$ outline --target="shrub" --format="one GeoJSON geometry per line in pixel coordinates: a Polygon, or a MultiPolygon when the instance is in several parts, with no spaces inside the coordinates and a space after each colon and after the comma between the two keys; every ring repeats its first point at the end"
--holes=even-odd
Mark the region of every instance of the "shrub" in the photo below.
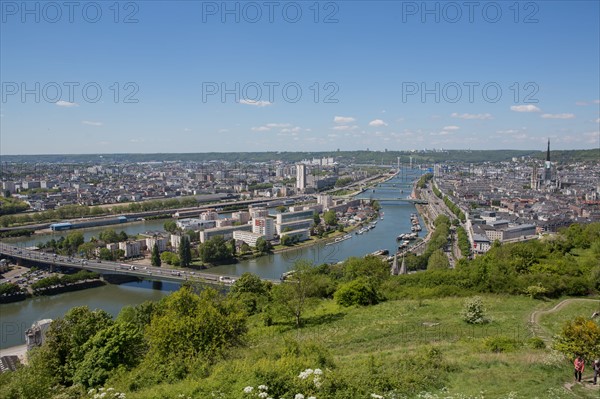
{"type": "Polygon", "coordinates": [[[339,305],[346,306],[360,305],[364,306],[373,305],[379,303],[381,299],[381,297],[376,288],[370,281],[364,278],[360,278],[341,285],[335,293],[334,298],[339,305]]]}
{"type": "Polygon", "coordinates": [[[485,324],[490,321],[485,315],[485,308],[481,297],[476,296],[465,301],[461,314],[462,320],[470,324],[485,324]]]}
{"type": "Polygon", "coordinates": [[[521,346],[520,342],[514,339],[504,336],[496,336],[494,337],[489,337],[484,340],[484,344],[487,349],[495,353],[507,352],[516,350],[517,348],[521,346]]]}
{"type": "Polygon", "coordinates": [[[542,339],[538,337],[533,337],[528,340],[528,342],[529,346],[534,349],[542,349],[546,348],[545,342],[542,339]]]}

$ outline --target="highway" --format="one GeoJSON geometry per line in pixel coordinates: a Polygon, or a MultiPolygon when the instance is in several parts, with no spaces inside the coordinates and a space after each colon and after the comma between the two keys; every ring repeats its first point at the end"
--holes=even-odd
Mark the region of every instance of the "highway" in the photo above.
{"type": "MultiPolygon", "coordinates": [[[[148,266],[140,266],[107,261],[93,260],[45,253],[39,251],[29,250],[2,243],[0,243],[0,254],[6,256],[18,259],[28,260],[40,263],[44,263],[50,266],[57,266],[84,269],[102,274],[119,275],[126,275],[148,280],[154,280],[180,282],[190,281],[215,284],[231,285],[239,277],[205,273],[181,269],[168,269],[160,267],[148,266]]],[[[262,279],[275,283],[279,283],[279,280],[262,279]]]]}

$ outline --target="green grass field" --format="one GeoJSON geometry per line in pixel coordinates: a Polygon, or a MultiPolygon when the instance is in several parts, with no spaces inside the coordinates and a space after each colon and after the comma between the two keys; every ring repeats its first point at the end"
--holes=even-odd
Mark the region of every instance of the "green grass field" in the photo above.
{"type": "MultiPolygon", "coordinates": [[[[533,336],[529,323],[530,314],[535,310],[551,308],[560,301],[541,302],[523,296],[483,296],[490,323],[482,326],[470,326],[461,320],[460,314],[464,298],[444,298],[433,300],[388,301],[372,307],[343,308],[331,301],[324,301],[306,316],[304,327],[298,330],[282,320],[276,320],[273,326],[266,327],[258,316],[250,318],[250,328],[246,347],[238,349],[209,372],[172,385],[166,384],[128,394],[127,399],[148,398],[201,398],[210,397],[210,392],[222,392],[224,398],[245,396],[239,394],[247,384],[257,386],[270,368],[300,367],[302,360],[295,362],[282,355],[290,350],[290,342],[305,343],[318,346],[324,353],[325,363],[330,363],[337,376],[354,381],[377,378],[379,372],[389,373],[407,357],[433,349],[439,350],[446,366],[438,385],[432,380],[431,389],[405,397],[433,398],[599,398],[600,391],[587,385],[566,385],[572,383],[571,360],[559,357],[549,349],[533,349],[527,342],[533,336]],[[518,345],[515,349],[494,353],[485,343],[499,337],[505,337],[518,345]]],[[[547,333],[558,333],[563,321],[579,314],[590,315],[597,309],[597,301],[571,303],[552,313],[540,315],[540,322],[547,333]]],[[[371,397],[367,392],[355,398],[371,397]]],[[[306,363],[305,367],[318,367],[306,363]]]]}

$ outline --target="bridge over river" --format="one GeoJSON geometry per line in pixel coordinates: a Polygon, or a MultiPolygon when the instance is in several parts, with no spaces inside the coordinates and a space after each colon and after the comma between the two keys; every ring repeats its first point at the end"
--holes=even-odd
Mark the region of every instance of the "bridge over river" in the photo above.
{"type": "MultiPolygon", "coordinates": [[[[105,261],[95,260],[90,260],[74,257],[69,257],[46,253],[35,250],[30,250],[13,246],[8,244],[0,243],[0,255],[11,258],[17,262],[23,262],[23,261],[46,265],[52,268],[59,266],[86,270],[96,272],[106,276],[112,276],[117,275],[135,277],[146,280],[159,281],[169,281],[179,283],[189,281],[217,284],[230,284],[236,280],[238,276],[221,275],[180,269],[168,269],[160,267],[148,266],[142,266],[105,261]]],[[[270,281],[274,283],[279,283],[279,280],[269,279],[262,278],[265,281],[270,281]]]]}

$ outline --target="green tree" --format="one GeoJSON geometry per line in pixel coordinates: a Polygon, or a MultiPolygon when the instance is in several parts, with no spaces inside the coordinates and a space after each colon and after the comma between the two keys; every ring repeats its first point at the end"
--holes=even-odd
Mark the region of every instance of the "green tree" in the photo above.
{"type": "Polygon", "coordinates": [[[178,250],[178,253],[181,266],[186,267],[190,265],[192,260],[190,241],[187,235],[182,235],[178,250]]]}
{"type": "Polygon", "coordinates": [[[178,231],[178,228],[176,222],[172,220],[168,220],[170,221],[166,221],[163,225],[164,230],[173,234],[178,231]]]}
{"type": "Polygon", "coordinates": [[[75,254],[80,245],[84,244],[84,237],[82,232],[71,232],[67,234],[67,235],[63,243],[63,247],[64,247],[68,254],[72,255],[75,254]]]}
{"type": "Polygon", "coordinates": [[[253,314],[263,309],[270,297],[270,291],[272,287],[272,284],[268,282],[264,282],[256,275],[247,272],[241,275],[232,286],[228,295],[240,301],[244,304],[248,314],[253,314]]]}
{"type": "Polygon", "coordinates": [[[289,276],[282,284],[276,285],[272,288],[273,303],[276,310],[285,317],[289,317],[293,319],[297,328],[301,327],[302,323],[302,316],[306,310],[317,305],[316,298],[317,292],[316,276],[313,270],[313,265],[305,261],[297,261],[294,265],[294,273],[289,276]]]}
{"type": "Polygon", "coordinates": [[[256,249],[261,253],[267,253],[271,251],[272,247],[271,243],[263,238],[264,237],[259,237],[256,242],[256,249]]]}
{"type": "Polygon", "coordinates": [[[276,207],[276,211],[280,213],[284,213],[287,209],[287,207],[283,205],[281,205],[276,207]]]}
{"type": "Polygon", "coordinates": [[[114,243],[119,242],[119,235],[112,229],[106,229],[99,233],[99,239],[107,243],[114,243]]]}
{"type": "Polygon", "coordinates": [[[289,246],[293,244],[293,242],[292,238],[288,235],[282,235],[280,239],[281,246],[282,245],[289,246]]]}
{"type": "Polygon", "coordinates": [[[313,221],[315,226],[316,226],[320,225],[321,221],[321,219],[319,213],[315,212],[313,215],[313,221]]]}
{"type": "Polygon", "coordinates": [[[63,318],[54,319],[46,334],[46,341],[40,352],[41,358],[47,368],[57,375],[60,382],[64,385],[71,385],[74,375],[86,353],[84,346],[95,334],[113,324],[111,317],[108,313],[102,310],[90,310],[86,306],[73,308],[67,312],[63,318]]]}
{"type": "Polygon", "coordinates": [[[75,372],[74,377],[74,383],[80,383],[86,388],[103,385],[106,381],[114,372],[117,368],[124,369],[130,369],[137,365],[144,354],[146,350],[142,332],[136,325],[129,323],[117,323],[97,332],[93,337],[84,344],[83,349],[84,355],[75,372]]]}
{"type": "Polygon", "coordinates": [[[79,246],[77,251],[81,254],[87,259],[89,259],[94,256],[94,254],[96,249],[96,245],[92,242],[88,242],[80,245],[79,246]]]}
{"type": "Polygon", "coordinates": [[[590,361],[599,357],[600,353],[600,326],[596,321],[582,317],[578,317],[569,320],[563,325],[561,333],[557,336],[553,347],[571,358],[581,355],[585,360],[590,361]]]}
{"type": "Polygon", "coordinates": [[[155,243],[152,249],[151,258],[151,265],[153,266],[160,267],[161,265],[161,260],[159,250],[157,244],[155,243]]]}
{"type": "Polygon", "coordinates": [[[113,254],[108,248],[104,247],[101,247],[99,251],[99,258],[103,260],[107,260],[110,261],[114,260],[113,254]]]}
{"type": "Polygon", "coordinates": [[[448,258],[445,254],[442,249],[438,249],[433,252],[429,258],[427,265],[427,270],[433,270],[448,269],[450,265],[448,258]]]}
{"type": "Polygon", "coordinates": [[[162,300],[159,306],[160,311],[154,313],[150,324],[146,330],[146,336],[150,349],[149,359],[151,363],[172,361],[177,362],[184,362],[199,356],[209,359],[215,358],[223,349],[240,344],[247,329],[246,324],[246,316],[235,301],[226,300],[213,289],[207,289],[198,294],[194,293],[188,285],[182,288],[162,300]]]}
{"type": "Polygon", "coordinates": [[[202,261],[206,263],[228,261],[232,259],[231,251],[225,240],[220,236],[216,236],[205,242],[199,245],[199,256],[202,261]]]}
{"type": "Polygon", "coordinates": [[[323,219],[326,224],[330,226],[334,226],[337,225],[337,216],[335,211],[333,210],[329,210],[323,214],[323,219]]]}
{"type": "Polygon", "coordinates": [[[362,276],[361,278],[349,282],[341,285],[336,291],[334,295],[334,298],[338,304],[348,307],[349,306],[358,305],[365,306],[377,304],[382,299],[376,287],[372,282],[362,276]]]}

